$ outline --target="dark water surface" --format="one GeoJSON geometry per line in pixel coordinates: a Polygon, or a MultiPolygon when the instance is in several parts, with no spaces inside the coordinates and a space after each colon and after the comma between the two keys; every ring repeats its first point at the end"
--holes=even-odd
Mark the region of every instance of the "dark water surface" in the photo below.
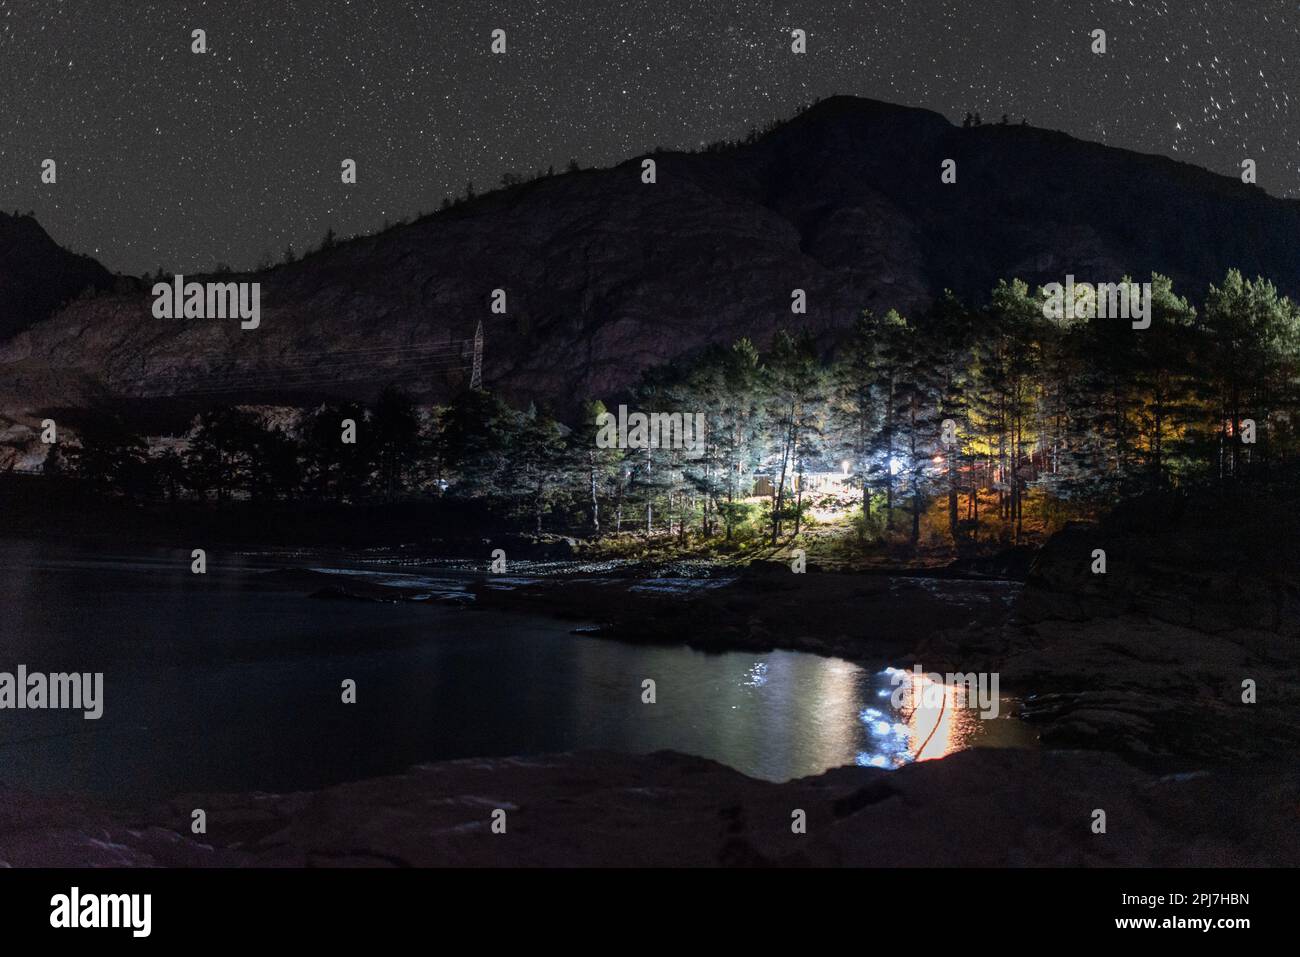
{"type": "Polygon", "coordinates": [[[572,624],[431,602],[381,603],[317,600],[265,578],[266,569],[284,565],[421,584],[432,596],[462,589],[475,573],[333,562],[309,554],[281,560],[210,555],[208,575],[192,575],[188,551],[102,552],[56,544],[0,539],[0,672],[103,671],[104,715],[95,722],[69,711],[0,710],[0,784],[40,791],[86,791],[115,797],[158,799],[189,791],[292,790],[389,773],[423,761],[600,748],[642,753],[667,748],[712,758],[753,776],[779,781],[854,762],[889,767],[974,745],[1028,746],[1034,736],[1014,718],[980,720],[972,709],[890,706],[891,678],[838,659],[788,652],[707,654],[684,648],[636,646],[568,633],[572,624]],[[357,682],[357,704],[341,703],[343,679],[357,682]],[[656,681],[656,704],[642,704],[642,680],[656,681]]]}

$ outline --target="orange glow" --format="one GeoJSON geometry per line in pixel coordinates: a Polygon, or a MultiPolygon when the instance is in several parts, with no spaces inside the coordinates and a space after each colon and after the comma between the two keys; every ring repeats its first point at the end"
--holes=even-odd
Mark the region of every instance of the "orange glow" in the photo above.
{"type": "Polygon", "coordinates": [[[930,760],[941,758],[957,750],[958,738],[956,724],[958,713],[956,688],[931,681],[928,677],[913,675],[910,699],[911,712],[908,718],[909,748],[915,761],[930,760]]]}

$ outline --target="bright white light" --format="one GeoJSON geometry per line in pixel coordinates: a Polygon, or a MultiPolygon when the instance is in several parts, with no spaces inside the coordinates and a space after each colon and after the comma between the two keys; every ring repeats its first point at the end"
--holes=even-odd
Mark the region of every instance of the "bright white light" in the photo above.
{"type": "Polygon", "coordinates": [[[850,463],[847,459],[841,462],[841,467],[844,475],[848,475],[850,470],[850,463]]]}
{"type": "Polygon", "coordinates": [[[890,475],[897,475],[903,469],[903,463],[897,458],[891,457],[889,461],[890,471],[890,475]]]}

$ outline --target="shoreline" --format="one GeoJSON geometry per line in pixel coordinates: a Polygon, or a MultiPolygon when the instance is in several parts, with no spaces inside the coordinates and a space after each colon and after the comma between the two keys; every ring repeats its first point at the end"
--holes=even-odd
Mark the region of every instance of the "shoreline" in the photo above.
{"type": "MultiPolygon", "coordinates": [[[[912,667],[940,673],[998,672],[1003,692],[1022,699],[1021,716],[1037,726],[1044,746],[1117,752],[1148,766],[1196,767],[1224,760],[1300,755],[1300,692],[1290,680],[1298,655],[1286,575],[1271,588],[1256,588],[1251,604],[1227,586],[1208,587],[1179,568],[1140,562],[1102,584],[1077,575],[1098,532],[1090,525],[1063,532],[1043,549],[1025,582],[939,574],[810,572],[796,575],[778,561],[728,568],[722,581],[678,576],[639,578],[648,568],[625,565],[617,575],[500,576],[478,576],[468,587],[474,598],[466,607],[509,611],[579,623],[576,633],[634,644],[684,646],[705,652],[785,650],[841,658],[866,667],[912,667]],[[1268,691],[1267,708],[1243,702],[1240,683],[1246,677],[1268,691]]],[[[325,597],[371,600],[397,599],[401,591],[351,582],[325,597]]]]}
{"type": "Polygon", "coordinates": [[[1300,833],[1294,826],[1294,808],[1300,797],[1300,769],[1246,764],[1182,774],[1151,774],[1105,752],[973,749],[889,771],[849,766],[779,784],[751,779],[713,761],[666,751],[637,755],[597,751],[421,764],[401,773],[304,792],[183,795],[156,806],[111,809],[87,799],[38,797],[0,789],[0,866],[189,867],[921,866],[1122,867],[1292,866],[1300,857],[1300,833]],[[1092,814],[1099,806],[1109,813],[1108,833],[1091,832],[1092,814]],[[205,810],[206,834],[190,833],[193,810],[205,810]],[[806,815],[806,834],[793,833],[790,820],[797,809],[806,815]],[[492,832],[493,812],[505,811],[506,834],[492,832]]]}

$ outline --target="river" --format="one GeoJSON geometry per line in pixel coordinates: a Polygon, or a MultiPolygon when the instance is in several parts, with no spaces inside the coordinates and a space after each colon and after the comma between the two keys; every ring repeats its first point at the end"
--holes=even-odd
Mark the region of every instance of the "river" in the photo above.
{"type": "MultiPolygon", "coordinates": [[[[572,623],[436,602],[360,602],[314,600],[264,574],[284,565],[381,578],[390,573],[373,562],[348,562],[309,554],[224,556],[203,575],[191,574],[189,552],[103,549],[0,538],[0,672],[104,672],[103,716],[89,721],[78,711],[0,709],[0,784],[42,792],[85,792],[110,798],[160,800],[185,792],[303,789],[390,773],[424,761],[600,748],[639,753],[667,748],[715,759],[751,776],[780,782],[853,762],[891,768],[973,746],[1032,746],[1033,735],[1001,705],[1001,717],[983,721],[972,708],[892,706],[893,676],[838,659],[791,652],[709,654],[682,647],[646,647],[571,633],[572,623]],[[343,682],[355,681],[356,703],[343,703],[343,682]],[[644,680],[654,681],[655,703],[643,703],[644,680]]],[[[432,595],[463,588],[475,572],[404,567],[390,574],[427,583],[432,595]]]]}

